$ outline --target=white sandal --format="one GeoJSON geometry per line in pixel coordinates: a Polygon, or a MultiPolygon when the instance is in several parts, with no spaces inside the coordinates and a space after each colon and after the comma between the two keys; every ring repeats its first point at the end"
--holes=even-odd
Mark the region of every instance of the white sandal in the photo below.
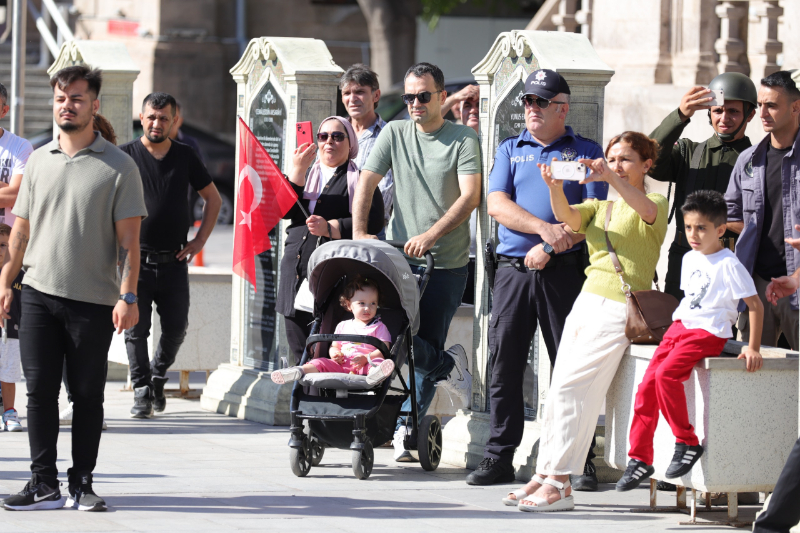
{"type": "Polygon", "coordinates": [[[304,374],[300,366],[294,366],[273,371],[271,375],[271,380],[275,383],[280,385],[298,380],[302,378],[304,374]]]}
{"type": "Polygon", "coordinates": [[[565,495],[565,490],[571,486],[569,481],[562,483],[550,478],[546,478],[543,482],[558,489],[561,498],[551,504],[546,499],[533,496],[525,497],[518,505],[518,509],[525,512],[545,512],[566,511],[574,509],[574,499],[572,495],[568,496],[565,495]],[[523,504],[523,502],[529,502],[536,505],[523,504]]]}
{"type": "MultiPolygon", "coordinates": [[[[520,500],[526,498],[530,495],[525,491],[524,487],[508,493],[508,496],[503,498],[502,501],[506,506],[517,506],[520,500]],[[515,500],[510,498],[511,495],[515,496],[515,500]]],[[[531,480],[536,482],[540,485],[544,484],[545,480],[538,475],[534,475],[531,480]]]]}

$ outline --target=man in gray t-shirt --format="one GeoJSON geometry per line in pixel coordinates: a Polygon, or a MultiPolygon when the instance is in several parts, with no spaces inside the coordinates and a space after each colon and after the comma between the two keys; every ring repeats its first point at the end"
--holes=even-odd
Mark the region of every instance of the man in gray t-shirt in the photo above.
{"type": "MultiPolygon", "coordinates": [[[[446,98],[443,73],[437,66],[421,62],[406,72],[404,100],[412,120],[390,122],[378,138],[362,170],[353,203],[354,239],[375,238],[366,232],[370,199],[381,178],[391,169],[394,175],[394,209],[388,231],[388,239],[405,241],[405,253],[410,256],[415,274],[424,270],[424,253],[430,251],[434,257],[435,269],[420,302],[420,328],[413,340],[416,376],[418,415],[423,417],[434,396],[436,386],[442,385],[466,406],[470,406],[472,381],[466,351],[458,344],[445,351],[444,346],[451,321],[460,304],[466,284],[469,247],[469,215],[480,203],[481,163],[478,137],[472,128],[454,124],[442,118],[441,107],[446,98]]],[[[414,459],[403,444],[410,433],[402,420],[395,434],[395,461],[409,461],[414,459]]],[[[407,400],[401,414],[410,414],[412,403],[407,400]]]]}
{"type": "Polygon", "coordinates": [[[102,73],[75,65],[58,71],[50,81],[54,91],[53,116],[60,130],[57,139],[30,155],[13,212],[17,216],[12,231],[9,261],[0,272],[0,315],[7,319],[12,298],[11,283],[24,265],[26,272],[21,295],[22,317],[19,332],[21,359],[28,390],[28,427],[33,475],[23,491],[2,501],[3,508],[14,510],[56,509],[64,506],[57,477],[58,399],[64,362],[73,402],[72,447],[73,466],[68,471],[68,497],[65,505],[86,511],[106,511],[106,503],[92,491],[92,473],[96,464],[103,421],[103,404],[107,357],[113,333],[131,328],[139,320],[136,294],[139,265],[139,235],[142,218],[147,215],[139,172],[132,159],[93,131],[93,114],[98,111],[102,73]]]}

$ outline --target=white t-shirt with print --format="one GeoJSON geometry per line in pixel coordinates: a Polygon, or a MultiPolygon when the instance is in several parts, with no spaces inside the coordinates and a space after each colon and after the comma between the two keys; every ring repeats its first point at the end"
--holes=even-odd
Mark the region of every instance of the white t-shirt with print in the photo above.
{"type": "MultiPolygon", "coordinates": [[[[27,160],[33,151],[32,146],[30,142],[4,129],[0,129],[2,132],[2,137],[0,137],[0,182],[9,184],[12,176],[18,174],[23,174],[27,160]]],[[[12,226],[16,217],[11,213],[12,205],[5,208],[0,207],[0,222],[12,226]]]]}
{"type": "Polygon", "coordinates": [[[727,248],[716,253],[708,255],[692,250],[683,257],[681,275],[681,289],[686,293],[673,315],[673,320],[681,320],[686,329],[702,329],[721,338],[732,338],[731,324],[737,319],[737,307],[740,299],[749,297],[757,294],[753,279],[735,255],[727,248]]]}

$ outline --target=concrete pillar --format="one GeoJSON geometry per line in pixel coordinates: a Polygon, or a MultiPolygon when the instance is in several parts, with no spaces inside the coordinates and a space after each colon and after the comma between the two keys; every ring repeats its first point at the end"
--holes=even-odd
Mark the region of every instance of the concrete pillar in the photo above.
{"type": "Polygon", "coordinates": [[[718,72],[740,72],[749,75],[749,66],[747,62],[745,53],[747,49],[746,41],[748,6],[748,2],[742,1],[723,1],[716,8],[716,13],[720,20],[720,35],[715,44],[715,49],[719,55],[718,72]]]}
{"type": "MultiPolygon", "coordinates": [[[[717,16],[715,12],[716,0],[671,0],[671,5],[666,6],[670,12],[667,22],[671,30],[667,32],[670,36],[669,51],[671,55],[671,83],[683,86],[690,86],[709,83],[717,74],[717,69],[714,46],[717,33],[717,16]]],[[[670,4],[665,0],[664,4],[670,4]]]]}
{"type": "Polygon", "coordinates": [[[777,57],[783,50],[783,43],[778,40],[778,19],[783,15],[784,11],[777,0],[763,0],[752,3],[749,29],[748,34],[748,56],[751,68],[751,77],[757,81],[781,69],[777,63],[777,57]]]}
{"type": "MultiPolygon", "coordinates": [[[[521,97],[524,93],[524,81],[530,73],[539,68],[547,68],[559,72],[569,83],[571,90],[571,103],[567,123],[579,134],[598,141],[602,141],[604,106],[604,88],[614,73],[598,56],[587,38],[582,34],[563,32],[515,31],[500,33],[486,57],[471,70],[480,88],[480,114],[483,161],[483,198],[478,212],[477,239],[480,244],[496,236],[496,224],[486,213],[486,191],[497,145],[506,137],[517,134],[525,127],[524,110],[521,97]]],[[[473,395],[471,409],[462,409],[444,428],[443,462],[464,467],[475,468],[482,458],[484,445],[489,433],[489,417],[487,401],[489,370],[488,332],[491,303],[483,255],[477,254],[475,274],[476,281],[473,338],[473,395]]],[[[529,479],[533,472],[540,427],[536,420],[525,421],[525,435],[514,459],[518,479],[529,479]]],[[[538,340],[538,395],[533,399],[533,384],[526,392],[527,402],[537,413],[541,411],[549,384],[550,366],[544,343],[538,340]]]]}
{"type": "MultiPolygon", "coordinates": [[[[103,82],[100,95],[100,113],[113,125],[119,145],[133,140],[132,113],[135,104],[132,100],[133,84],[140,72],[123,43],[117,42],[75,40],[65,42],[61,47],[58,56],[47,72],[51,77],[60,70],[69,66],[82,65],[103,70],[103,82]]],[[[54,137],[58,136],[58,128],[54,123],[54,137]]]]}
{"type": "MultiPolygon", "coordinates": [[[[322,40],[305,38],[259,37],[251,40],[238,63],[229,71],[237,85],[236,115],[245,121],[279,167],[287,174],[291,163],[289,155],[296,146],[296,121],[311,121],[315,129],[324,118],[335,114],[338,83],[343,71],[335,62],[322,40]]],[[[205,409],[273,425],[289,425],[290,386],[280,386],[273,384],[268,373],[280,366],[281,357],[285,357],[294,364],[283,330],[282,317],[275,312],[276,291],[280,283],[279,266],[283,251],[284,222],[271,232],[272,249],[256,257],[257,290],[237,276],[233,276],[232,297],[230,363],[221,365],[210,377],[201,399],[201,405],[205,409]]],[[[239,144],[237,139],[237,162],[239,144]]]]}

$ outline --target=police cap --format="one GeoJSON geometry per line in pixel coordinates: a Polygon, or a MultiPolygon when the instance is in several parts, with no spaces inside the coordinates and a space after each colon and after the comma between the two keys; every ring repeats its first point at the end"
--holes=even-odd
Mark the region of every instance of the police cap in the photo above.
{"type": "Polygon", "coordinates": [[[526,80],[525,85],[525,94],[528,95],[532,94],[550,100],[554,99],[560,93],[571,94],[569,87],[565,79],[558,73],[552,70],[546,69],[539,69],[530,74],[526,80]]]}

